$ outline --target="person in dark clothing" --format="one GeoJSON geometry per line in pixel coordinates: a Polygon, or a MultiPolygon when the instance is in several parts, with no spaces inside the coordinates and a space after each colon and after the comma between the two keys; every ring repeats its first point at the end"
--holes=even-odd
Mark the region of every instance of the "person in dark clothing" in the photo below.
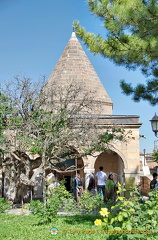
{"type": "Polygon", "coordinates": [[[90,175],[89,178],[89,184],[87,189],[90,191],[94,191],[95,187],[95,180],[93,175],[90,175]]]}
{"type": "Polygon", "coordinates": [[[153,179],[150,183],[150,189],[155,189],[155,185],[157,184],[157,173],[155,173],[157,172],[153,173],[153,179]]]}
{"type": "Polygon", "coordinates": [[[82,180],[79,173],[77,173],[76,177],[74,179],[73,186],[73,190],[75,198],[77,202],[79,201],[79,197],[82,195],[83,191],[83,187],[82,180]]]}

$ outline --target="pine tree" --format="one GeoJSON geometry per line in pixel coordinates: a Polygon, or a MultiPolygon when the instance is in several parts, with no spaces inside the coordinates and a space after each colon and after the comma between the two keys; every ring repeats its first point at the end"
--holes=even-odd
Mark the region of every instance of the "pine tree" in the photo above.
{"type": "Polygon", "coordinates": [[[105,39],[98,34],[86,32],[84,28],[79,25],[79,22],[75,21],[74,26],[76,33],[90,49],[93,53],[101,55],[110,59],[118,65],[127,67],[126,68],[135,70],[137,68],[141,70],[145,77],[145,84],[139,84],[134,88],[131,84],[127,84],[123,79],[120,83],[121,87],[126,95],[132,94],[134,101],[147,100],[150,104],[155,105],[158,103],[158,99],[157,95],[158,91],[158,0],[88,0],[89,8],[92,13],[101,19],[103,25],[106,29],[106,35],[105,39]]]}

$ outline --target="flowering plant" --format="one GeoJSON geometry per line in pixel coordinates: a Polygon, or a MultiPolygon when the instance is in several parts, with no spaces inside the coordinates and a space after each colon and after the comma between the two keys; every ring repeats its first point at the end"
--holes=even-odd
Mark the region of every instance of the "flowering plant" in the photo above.
{"type": "Polygon", "coordinates": [[[96,219],[94,223],[96,226],[101,226],[102,224],[102,220],[100,219],[96,219]]]}
{"type": "Polygon", "coordinates": [[[104,217],[108,217],[109,213],[107,208],[101,208],[100,215],[104,217]]]}
{"type": "Polygon", "coordinates": [[[130,196],[128,200],[123,196],[123,192],[126,192],[126,189],[122,186],[118,185],[118,190],[117,192],[118,196],[116,202],[116,204],[108,208],[101,208],[100,212],[101,219],[96,219],[94,222],[95,225],[101,227],[107,234],[106,236],[108,240],[115,239],[124,239],[122,240],[131,239],[142,239],[146,240],[147,239],[154,240],[157,235],[158,237],[158,231],[155,229],[158,229],[158,223],[157,219],[158,211],[158,190],[151,191],[149,194],[149,200],[143,202],[141,194],[137,188],[131,189],[130,196]]]}

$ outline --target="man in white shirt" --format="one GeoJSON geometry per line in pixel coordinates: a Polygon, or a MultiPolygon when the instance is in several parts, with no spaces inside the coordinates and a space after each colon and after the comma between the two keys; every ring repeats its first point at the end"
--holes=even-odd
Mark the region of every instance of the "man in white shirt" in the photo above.
{"type": "Polygon", "coordinates": [[[107,176],[105,172],[103,172],[103,168],[101,165],[99,168],[100,171],[96,173],[96,180],[98,194],[99,192],[104,200],[105,197],[105,188],[106,184],[107,176]]]}

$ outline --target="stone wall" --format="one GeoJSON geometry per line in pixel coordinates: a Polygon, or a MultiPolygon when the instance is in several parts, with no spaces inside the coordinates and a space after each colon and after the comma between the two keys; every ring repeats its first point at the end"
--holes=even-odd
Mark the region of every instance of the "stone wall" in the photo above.
{"type": "Polygon", "coordinates": [[[145,176],[141,176],[140,179],[140,185],[141,183],[140,189],[142,193],[144,196],[148,196],[148,194],[150,190],[150,183],[151,179],[149,179],[149,178],[145,176]]]}

